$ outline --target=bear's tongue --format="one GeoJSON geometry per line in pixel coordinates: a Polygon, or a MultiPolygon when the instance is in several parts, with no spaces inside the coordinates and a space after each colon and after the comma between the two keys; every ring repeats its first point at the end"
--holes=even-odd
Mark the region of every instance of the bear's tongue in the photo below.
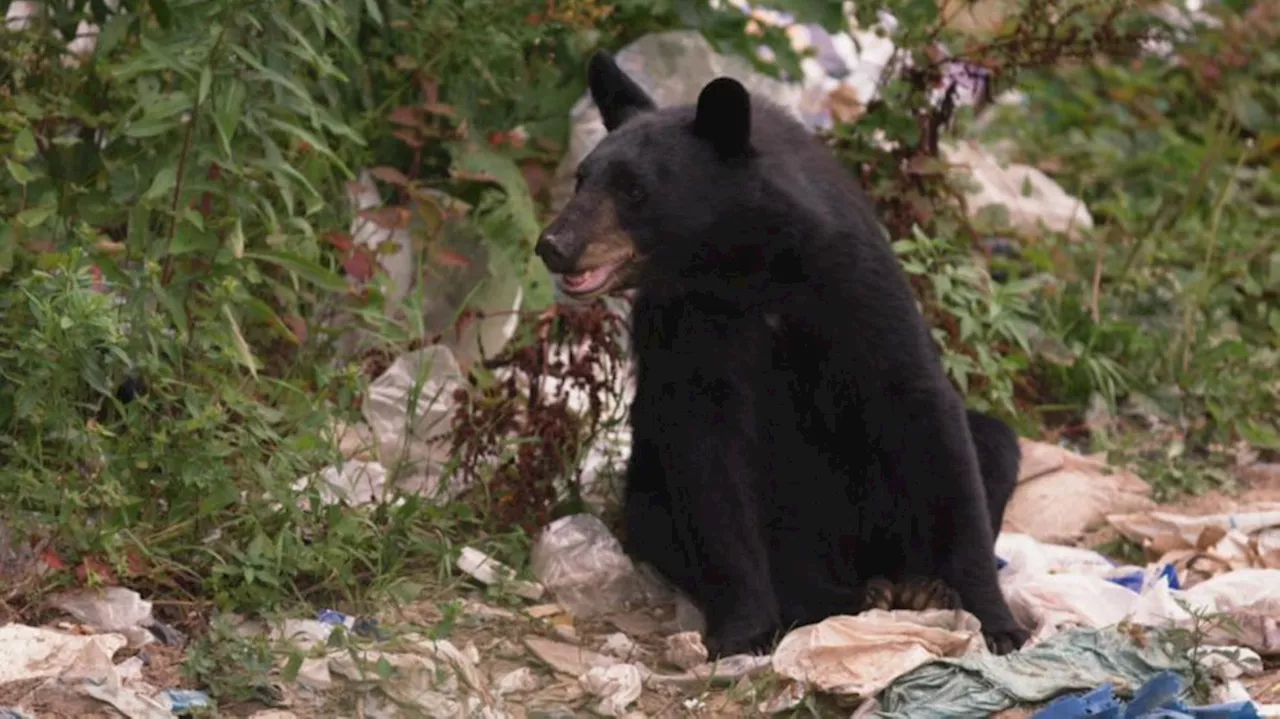
{"type": "Polygon", "coordinates": [[[607,264],[584,272],[562,275],[562,283],[566,290],[577,293],[584,293],[592,291],[600,287],[608,280],[614,269],[613,264],[607,264]]]}

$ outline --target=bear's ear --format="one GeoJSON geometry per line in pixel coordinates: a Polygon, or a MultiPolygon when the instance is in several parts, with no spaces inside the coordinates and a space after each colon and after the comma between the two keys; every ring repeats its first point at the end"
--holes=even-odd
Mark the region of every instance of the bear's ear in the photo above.
{"type": "Polygon", "coordinates": [[[726,158],[746,155],[750,146],[750,98],[747,90],[740,82],[728,77],[720,77],[708,83],[702,90],[698,98],[694,126],[695,135],[712,144],[719,155],[726,158]]]}
{"type": "Polygon", "coordinates": [[[588,87],[593,100],[599,109],[606,129],[611,132],[621,125],[636,113],[653,109],[656,105],[643,89],[621,70],[609,54],[601,50],[594,53],[590,59],[588,69],[588,87]]]}

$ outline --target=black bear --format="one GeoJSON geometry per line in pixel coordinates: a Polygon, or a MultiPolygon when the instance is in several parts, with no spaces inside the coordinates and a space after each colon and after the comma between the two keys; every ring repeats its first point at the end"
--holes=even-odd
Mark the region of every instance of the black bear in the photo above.
{"type": "Polygon", "coordinates": [[[634,436],[624,495],[625,548],[633,558],[650,564],[697,603],[707,619],[706,645],[712,657],[767,649],[784,629],[866,607],[869,582],[940,582],[980,621],[989,647],[1002,654],[1021,646],[1028,635],[1015,621],[997,585],[993,533],[1017,473],[1017,438],[998,420],[969,412],[945,376],[936,348],[903,273],[862,192],[826,148],[779,108],[754,100],[736,80],[720,77],[704,86],[695,106],[661,108],[603,52],[590,60],[587,84],[609,133],[578,166],[575,195],[541,235],[535,250],[568,295],[585,299],[633,287],[632,341],[637,363],[637,392],[629,414],[634,436]],[[969,422],[989,457],[990,496],[985,490],[969,422]]]}

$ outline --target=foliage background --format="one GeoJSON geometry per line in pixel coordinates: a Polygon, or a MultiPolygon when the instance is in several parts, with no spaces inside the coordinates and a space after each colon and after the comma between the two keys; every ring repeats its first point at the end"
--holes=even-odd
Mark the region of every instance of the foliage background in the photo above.
{"type": "MultiPolygon", "coordinates": [[[[615,49],[651,30],[697,26],[723,51],[749,53],[761,41],[778,51],[773,73],[798,67],[780,31],[748,38],[742,14],[677,0],[307,0],[136,0],[114,4],[93,1],[49,5],[28,29],[0,29],[0,494],[0,558],[8,613],[28,613],[44,591],[67,584],[125,581],[149,595],[191,608],[197,624],[218,608],[257,612],[330,602],[351,607],[413,595],[445,579],[457,542],[478,543],[519,564],[526,535],[479,502],[435,506],[418,498],[364,513],[339,511],[292,489],[295,479],[337,460],[333,421],[354,419],[374,361],[431,340],[419,322],[394,322],[373,257],[352,244],[345,195],[359,168],[370,167],[391,208],[366,214],[379,224],[411,227],[427,272],[462,261],[442,244],[447,234],[485,243],[525,282],[529,328],[550,299],[545,275],[529,250],[545,211],[545,178],[567,142],[569,107],[583,92],[585,58],[597,47],[615,49]],[[65,47],[86,15],[102,28],[94,55],[79,64],[66,63],[65,47]],[[119,386],[144,381],[148,392],[122,403],[119,386]],[[352,327],[364,330],[357,348],[342,344],[352,327]]],[[[1094,0],[1006,3],[991,23],[960,23],[955,1],[865,2],[857,11],[864,22],[885,6],[901,21],[895,39],[912,62],[858,121],[835,128],[828,142],[868,184],[938,335],[948,371],[974,404],[1015,421],[1022,432],[1137,461],[1165,495],[1229,482],[1233,462],[1280,451],[1280,249],[1276,229],[1280,151],[1280,15],[1272,4],[1242,0],[1207,4],[1218,24],[1186,32],[1152,18],[1150,5],[1094,0]],[[937,161],[937,138],[959,134],[1014,141],[1013,156],[1044,169],[1089,205],[1098,227],[1077,240],[1046,235],[1016,238],[1014,253],[991,253],[989,240],[1008,233],[1000,217],[970,220],[953,203],[957,190],[937,161]],[[994,71],[993,95],[1015,86],[1028,101],[994,109],[978,123],[972,109],[934,116],[926,97],[942,73],[938,45],[994,71]],[[1138,51],[1155,33],[1168,43],[1168,57],[1138,51]]],[[[774,5],[832,27],[840,22],[839,3],[795,0],[774,5]]],[[[213,655],[195,668],[211,684],[244,657],[213,655]]],[[[515,472],[507,483],[546,481],[515,472]]]]}

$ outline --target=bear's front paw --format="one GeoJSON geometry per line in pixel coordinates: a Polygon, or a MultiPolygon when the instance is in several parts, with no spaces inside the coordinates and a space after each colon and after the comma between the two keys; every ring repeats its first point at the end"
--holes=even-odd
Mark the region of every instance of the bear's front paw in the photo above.
{"type": "Polygon", "coordinates": [[[987,646],[992,653],[998,655],[1008,654],[1021,648],[1029,638],[1029,633],[1019,626],[993,628],[990,632],[983,626],[983,633],[987,646]]]}
{"type": "Polygon", "coordinates": [[[777,638],[778,628],[775,624],[762,622],[739,623],[727,625],[717,631],[708,632],[703,640],[708,653],[708,659],[712,661],[721,658],[739,654],[768,654],[777,638]]]}

